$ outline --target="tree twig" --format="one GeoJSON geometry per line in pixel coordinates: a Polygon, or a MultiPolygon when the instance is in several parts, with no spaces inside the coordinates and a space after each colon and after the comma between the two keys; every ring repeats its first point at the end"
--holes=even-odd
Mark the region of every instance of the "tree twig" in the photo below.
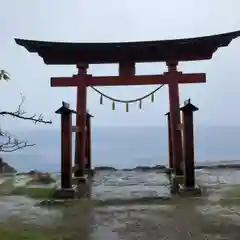
{"type": "Polygon", "coordinates": [[[31,116],[26,116],[26,112],[23,109],[23,104],[25,100],[25,98],[21,93],[21,101],[16,110],[17,111],[12,112],[10,111],[0,111],[0,115],[10,115],[10,116],[25,120],[29,120],[34,122],[35,124],[38,123],[50,124],[53,122],[49,120],[44,120],[44,118],[43,114],[38,115],[36,114],[35,114],[31,116]]]}
{"type": "MultiPolygon", "coordinates": [[[[4,132],[0,129],[0,152],[13,152],[27,147],[34,146],[36,145],[34,144],[29,144],[28,141],[24,141],[17,139],[19,138],[14,137],[9,133],[8,132],[4,132]],[[1,141],[2,138],[3,141],[1,141]]],[[[16,110],[12,112],[10,111],[0,111],[0,115],[3,116],[7,115],[12,116],[12,117],[31,121],[36,124],[37,123],[51,124],[53,122],[49,120],[44,120],[44,118],[42,114],[39,115],[35,114],[31,116],[26,116],[26,113],[23,108],[23,104],[25,100],[24,96],[21,93],[21,101],[16,110]]]]}
{"type": "Polygon", "coordinates": [[[23,141],[18,139],[7,132],[4,132],[1,130],[0,129],[1,137],[2,138],[6,139],[4,141],[0,141],[0,152],[13,152],[21,149],[27,147],[33,146],[36,144],[28,144],[28,142],[27,141],[23,141]]]}

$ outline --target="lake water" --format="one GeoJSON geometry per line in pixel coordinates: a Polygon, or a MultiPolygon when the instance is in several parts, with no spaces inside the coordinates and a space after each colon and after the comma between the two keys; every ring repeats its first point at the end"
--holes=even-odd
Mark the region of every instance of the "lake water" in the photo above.
{"type": "MultiPolygon", "coordinates": [[[[167,164],[168,160],[168,150],[167,127],[160,127],[93,127],[92,134],[92,150],[93,166],[106,165],[118,168],[130,168],[139,165],[144,165],[167,164]]],[[[15,134],[21,139],[26,139],[31,143],[35,143],[36,146],[27,148],[22,151],[4,155],[5,160],[20,171],[25,171],[33,169],[44,171],[53,171],[55,172],[60,170],[60,130],[51,130],[40,131],[23,131],[15,134]]],[[[195,134],[196,162],[214,162],[240,160],[240,152],[239,148],[240,136],[240,127],[196,127],[195,134]]]]}

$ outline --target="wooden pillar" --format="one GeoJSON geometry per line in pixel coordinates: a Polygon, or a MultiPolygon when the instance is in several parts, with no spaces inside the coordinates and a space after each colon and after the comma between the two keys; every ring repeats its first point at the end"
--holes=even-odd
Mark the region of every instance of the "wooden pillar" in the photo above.
{"type": "Polygon", "coordinates": [[[87,123],[88,121],[88,115],[87,113],[86,121],[86,125],[85,129],[86,133],[86,138],[85,142],[86,140],[85,147],[85,169],[88,170],[88,158],[89,160],[88,155],[88,148],[89,146],[88,147],[89,143],[88,134],[89,136],[88,131],[87,123]]]}
{"type": "MultiPolygon", "coordinates": [[[[76,110],[77,108],[76,123],[76,130],[75,151],[75,164],[76,166],[75,177],[83,177],[84,175],[85,163],[85,154],[86,134],[85,128],[86,120],[86,108],[87,88],[85,78],[83,78],[81,83],[77,88],[77,105],[76,110]]],[[[79,64],[77,65],[78,71],[78,75],[86,75],[88,66],[87,64],[79,64]]]]}
{"type": "Polygon", "coordinates": [[[168,132],[168,143],[169,159],[169,168],[174,168],[173,155],[172,144],[171,129],[171,123],[170,116],[170,112],[169,112],[165,114],[167,116],[168,132]]]}
{"type": "Polygon", "coordinates": [[[87,160],[86,165],[86,169],[90,170],[92,169],[91,152],[91,119],[93,116],[88,113],[87,115],[86,124],[86,133],[87,131],[86,138],[86,156],[87,160]]]}
{"type": "Polygon", "coordinates": [[[69,109],[69,104],[62,102],[62,107],[54,112],[61,115],[61,188],[64,189],[68,189],[72,188],[72,115],[73,111],[69,109]]]}
{"type": "Polygon", "coordinates": [[[181,175],[183,174],[181,166],[182,160],[182,141],[181,132],[179,128],[179,127],[181,123],[180,113],[179,98],[179,91],[178,80],[177,78],[179,74],[178,75],[177,68],[177,62],[168,62],[167,64],[168,68],[168,72],[164,74],[169,75],[169,93],[170,115],[171,128],[172,146],[173,152],[174,170],[176,175],[181,175]]]}
{"type": "Polygon", "coordinates": [[[190,99],[186,101],[185,102],[185,103],[181,110],[183,114],[183,149],[184,169],[184,184],[186,188],[194,188],[195,186],[195,177],[194,156],[194,137],[193,116],[193,112],[198,110],[199,109],[195,106],[191,104],[190,99]]]}

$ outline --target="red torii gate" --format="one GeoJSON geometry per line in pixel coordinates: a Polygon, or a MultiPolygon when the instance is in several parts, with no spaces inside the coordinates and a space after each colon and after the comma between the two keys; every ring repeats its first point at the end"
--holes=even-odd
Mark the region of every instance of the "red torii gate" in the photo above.
{"type": "Polygon", "coordinates": [[[86,90],[88,86],[105,86],[128,85],[140,85],[167,84],[169,87],[169,96],[172,146],[173,165],[176,175],[182,175],[181,163],[183,158],[182,149],[182,141],[180,127],[179,91],[178,84],[193,83],[202,83],[206,82],[206,78],[205,73],[198,73],[186,74],[178,71],[177,66],[179,61],[195,61],[211,59],[214,52],[220,47],[228,46],[231,41],[240,36],[240,31],[239,31],[204,37],[185,39],[157,41],[134,42],[118,43],[74,43],[52,42],[36,41],[20,39],[15,39],[16,43],[24,47],[30,52],[35,52],[42,58],[46,64],[53,65],[77,65],[78,70],[78,74],[68,77],[57,77],[51,78],[51,87],[77,87],[77,124],[78,130],[76,134],[76,150],[75,163],[78,163],[79,171],[82,176],[85,163],[85,147],[86,137],[85,132],[86,114],[86,90]],[[139,76],[135,75],[135,64],[140,62],[167,62],[168,71],[160,75],[143,75],[139,76]],[[88,64],[101,64],[104,63],[119,63],[119,76],[93,76],[87,73],[88,64]]]}
{"type": "MultiPolygon", "coordinates": [[[[119,76],[115,77],[94,77],[91,75],[86,74],[86,67],[83,72],[83,65],[78,66],[79,71],[78,74],[71,77],[65,77],[51,78],[51,87],[62,87],[77,86],[77,125],[81,130],[77,133],[76,142],[76,155],[78,160],[79,168],[83,170],[85,162],[83,161],[85,153],[84,149],[85,143],[85,136],[84,132],[85,114],[80,114],[86,112],[86,88],[89,86],[101,86],[106,85],[110,86],[121,85],[130,85],[165,84],[169,84],[170,110],[177,113],[173,115],[172,128],[177,130],[173,132],[173,156],[175,164],[176,173],[181,174],[180,164],[182,160],[182,153],[181,132],[176,129],[180,123],[179,104],[178,83],[198,83],[205,82],[205,74],[201,73],[197,74],[183,74],[176,71],[176,67],[177,63],[169,63],[169,72],[162,75],[148,76],[135,76],[134,73],[132,75],[128,75],[124,67],[120,65],[119,72],[119,76]]],[[[131,72],[134,66],[130,66],[132,67],[131,72]]]]}

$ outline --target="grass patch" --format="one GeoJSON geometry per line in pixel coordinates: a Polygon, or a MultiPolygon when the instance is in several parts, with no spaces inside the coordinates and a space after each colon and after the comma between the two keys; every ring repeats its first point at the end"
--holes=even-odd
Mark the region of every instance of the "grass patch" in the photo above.
{"type": "Polygon", "coordinates": [[[168,204],[171,202],[171,198],[165,197],[145,197],[141,198],[123,199],[111,199],[102,201],[100,200],[96,201],[95,205],[98,206],[115,206],[132,205],[149,205],[160,204],[160,205],[164,204],[168,204]]]}
{"type": "Polygon", "coordinates": [[[13,180],[11,177],[10,179],[6,179],[1,185],[0,183],[0,195],[6,195],[10,194],[13,188],[13,180]]]}
{"type": "Polygon", "coordinates": [[[240,185],[234,185],[236,186],[232,186],[230,190],[225,193],[226,198],[227,197],[234,198],[240,198],[240,185]]]}
{"type": "Polygon", "coordinates": [[[0,224],[0,239],[9,240],[49,240],[60,239],[64,240],[76,239],[77,236],[76,233],[69,231],[65,231],[61,229],[50,229],[43,227],[45,228],[38,228],[34,226],[29,226],[25,224],[23,224],[19,222],[14,223],[14,229],[12,226],[13,223],[6,223],[0,224]]]}
{"type": "Polygon", "coordinates": [[[228,207],[229,206],[240,206],[240,185],[234,185],[236,186],[232,186],[229,190],[225,192],[223,196],[219,201],[215,202],[216,203],[222,206],[228,207]]]}
{"type": "Polygon", "coordinates": [[[216,202],[214,202],[214,205],[216,205],[216,203],[222,206],[223,207],[229,207],[236,206],[240,206],[240,198],[223,198],[216,202]]]}
{"type": "Polygon", "coordinates": [[[177,202],[169,198],[165,198],[157,197],[155,198],[145,198],[125,199],[111,199],[107,200],[89,199],[61,200],[57,200],[43,201],[38,205],[42,206],[71,207],[79,207],[77,206],[86,207],[97,207],[114,206],[118,206],[139,205],[161,205],[176,204],[177,202]]]}
{"type": "Polygon", "coordinates": [[[19,187],[15,187],[12,191],[12,195],[20,195],[27,196],[32,198],[43,199],[47,199],[52,198],[53,195],[55,191],[55,188],[37,188],[19,187]]]}
{"type": "Polygon", "coordinates": [[[99,207],[108,207],[113,206],[111,207],[126,206],[148,205],[171,206],[185,205],[194,204],[203,205],[206,203],[200,198],[178,198],[180,197],[172,198],[167,198],[161,197],[149,198],[145,198],[123,199],[109,199],[105,200],[93,199],[73,199],[65,200],[53,199],[49,201],[47,200],[42,201],[37,205],[45,207],[49,207],[76,208],[85,208],[94,207],[92,208],[99,207]]]}
{"type": "Polygon", "coordinates": [[[53,237],[55,236],[47,234],[46,234],[41,231],[32,230],[28,230],[24,228],[16,230],[15,228],[9,229],[8,227],[2,226],[0,224],[0,238],[3,239],[7,240],[24,239],[28,240],[33,239],[38,240],[45,239],[47,240],[54,239],[53,237]]]}

